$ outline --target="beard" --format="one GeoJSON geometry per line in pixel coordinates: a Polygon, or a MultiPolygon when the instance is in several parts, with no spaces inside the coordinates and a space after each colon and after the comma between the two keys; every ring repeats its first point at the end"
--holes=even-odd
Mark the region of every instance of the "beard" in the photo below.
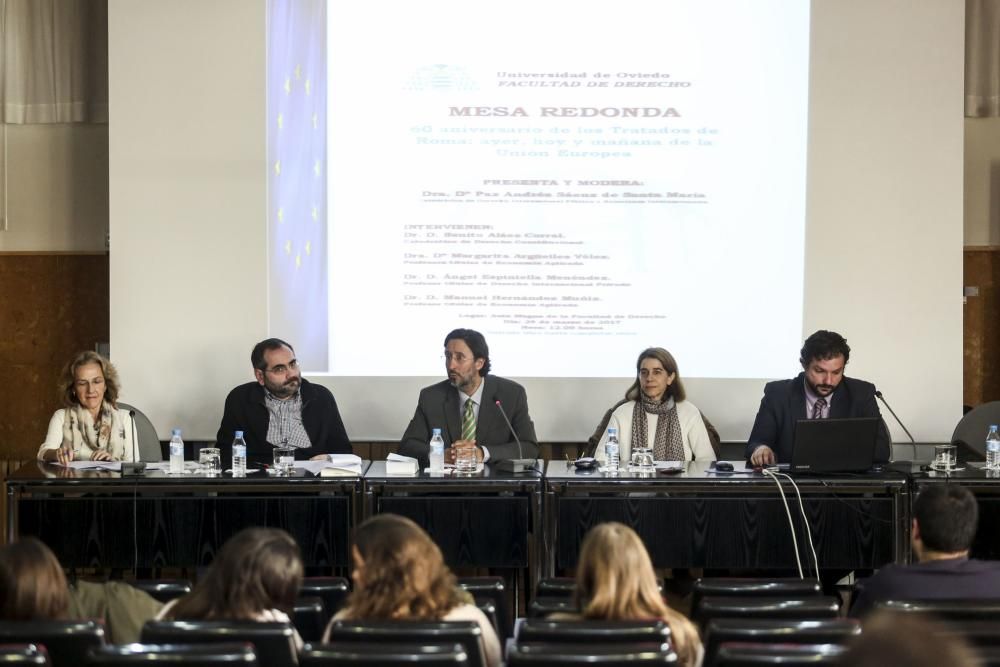
{"type": "Polygon", "coordinates": [[[448,378],[450,384],[455,388],[463,391],[471,387],[475,384],[473,375],[464,376],[457,372],[449,373],[448,378]]]}
{"type": "Polygon", "coordinates": [[[295,395],[301,384],[301,377],[290,378],[279,384],[270,382],[265,379],[265,386],[270,393],[277,398],[282,399],[286,399],[295,395]]]}
{"type": "Polygon", "coordinates": [[[814,394],[821,397],[826,397],[833,393],[836,387],[834,385],[824,384],[813,384],[807,380],[807,383],[814,394]]]}

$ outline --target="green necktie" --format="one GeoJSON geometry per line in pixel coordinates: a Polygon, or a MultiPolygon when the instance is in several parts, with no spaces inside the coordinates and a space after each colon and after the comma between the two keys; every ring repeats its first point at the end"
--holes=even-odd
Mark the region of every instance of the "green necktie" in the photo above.
{"type": "Polygon", "coordinates": [[[462,440],[474,440],[476,433],[476,421],[474,411],[474,403],[472,399],[468,398],[465,404],[462,425],[462,440]]]}

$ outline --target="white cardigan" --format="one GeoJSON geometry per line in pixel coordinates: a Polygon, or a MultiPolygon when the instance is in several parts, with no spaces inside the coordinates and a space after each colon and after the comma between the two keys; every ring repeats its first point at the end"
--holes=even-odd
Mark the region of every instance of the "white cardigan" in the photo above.
{"type": "MultiPolygon", "coordinates": [[[[689,400],[676,403],[677,414],[683,436],[685,460],[714,461],[716,457],[700,412],[689,400]]],[[[607,427],[617,427],[620,447],[620,460],[625,466],[631,457],[631,435],[633,407],[636,401],[628,401],[617,408],[612,414],[607,427]]],[[[649,447],[653,447],[659,415],[647,413],[647,432],[649,447]]],[[[601,461],[605,460],[604,446],[607,439],[607,431],[605,431],[595,453],[595,458],[601,461]]]]}
{"type": "MultiPolygon", "coordinates": [[[[59,409],[53,415],[50,421],[46,437],[38,451],[37,457],[40,461],[47,450],[57,449],[62,446],[63,436],[63,429],[68,409],[59,409]]],[[[129,411],[117,408],[118,416],[125,428],[125,454],[124,461],[133,461],[135,452],[141,460],[141,455],[138,451],[137,443],[134,443],[133,435],[138,427],[133,425],[129,411]]],[[[91,452],[88,448],[80,452],[80,457],[73,460],[89,460],[91,452]]]]}

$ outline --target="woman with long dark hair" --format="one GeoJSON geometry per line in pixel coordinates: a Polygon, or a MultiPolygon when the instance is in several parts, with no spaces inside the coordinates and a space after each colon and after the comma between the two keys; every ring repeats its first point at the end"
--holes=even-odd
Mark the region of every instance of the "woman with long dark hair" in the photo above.
{"type": "MultiPolygon", "coordinates": [[[[288,533],[278,529],[257,527],[242,530],[224,544],[206,572],[190,593],[165,606],[158,618],[172,620],[237,620],[289,622],[303,577],[303,565],[298,545],[288,533]]],[[[297,648],[301,648],[302,640],[296,632],[295,639],[297,648]]]]}

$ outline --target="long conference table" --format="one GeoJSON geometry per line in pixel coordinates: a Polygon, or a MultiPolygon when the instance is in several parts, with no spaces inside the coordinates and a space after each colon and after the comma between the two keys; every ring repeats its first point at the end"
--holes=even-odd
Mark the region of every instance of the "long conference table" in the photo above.
{"type": "Polygon", "coordinates": [[[36,535],[53,549],[64,566],[74,568],[152,568],[205,566],[228,537],[246,526],[274,526],[290,532],[300,544],[306,566],[342,573],[348,572],[350,531],[363,518],[388,511],[408,516],[428,530],[451,566],[515,572],[527,596],[540,577],[564,574],[574,569],[583,537],[592,526],[612,519],[632,526],[644,540],[656,567],[787,571],[796,567],[793,529],[804,568],[812,563],[805,527],[807,523],[822,570],[868,570],[909,560],[910,496],[924,484],[964,483],[980,498],[982,519],[974,556],[1000,558],[1000,479],[974,466],[950,476],[923,472],[915,465],[899,462],[876,474],[794,476],[802,501],[801,511],[793,485],[752,472],[718,473],[695,461],[679,474],[634,474],[623,470],[618,476],[576,469],[570,462],[538,460],[537,471],[515,474],[486,469],[467,476],[387,475],[384,461],[366,462],[357,477],[320,477],[299,469],[285,478],[261,472],[239,479],[191,474],[176,476],[154,471],[139,477],[124,477],[117,472],[73,470],[42,462],[29,462],[7,478],[7,539],[36,535]]]}

